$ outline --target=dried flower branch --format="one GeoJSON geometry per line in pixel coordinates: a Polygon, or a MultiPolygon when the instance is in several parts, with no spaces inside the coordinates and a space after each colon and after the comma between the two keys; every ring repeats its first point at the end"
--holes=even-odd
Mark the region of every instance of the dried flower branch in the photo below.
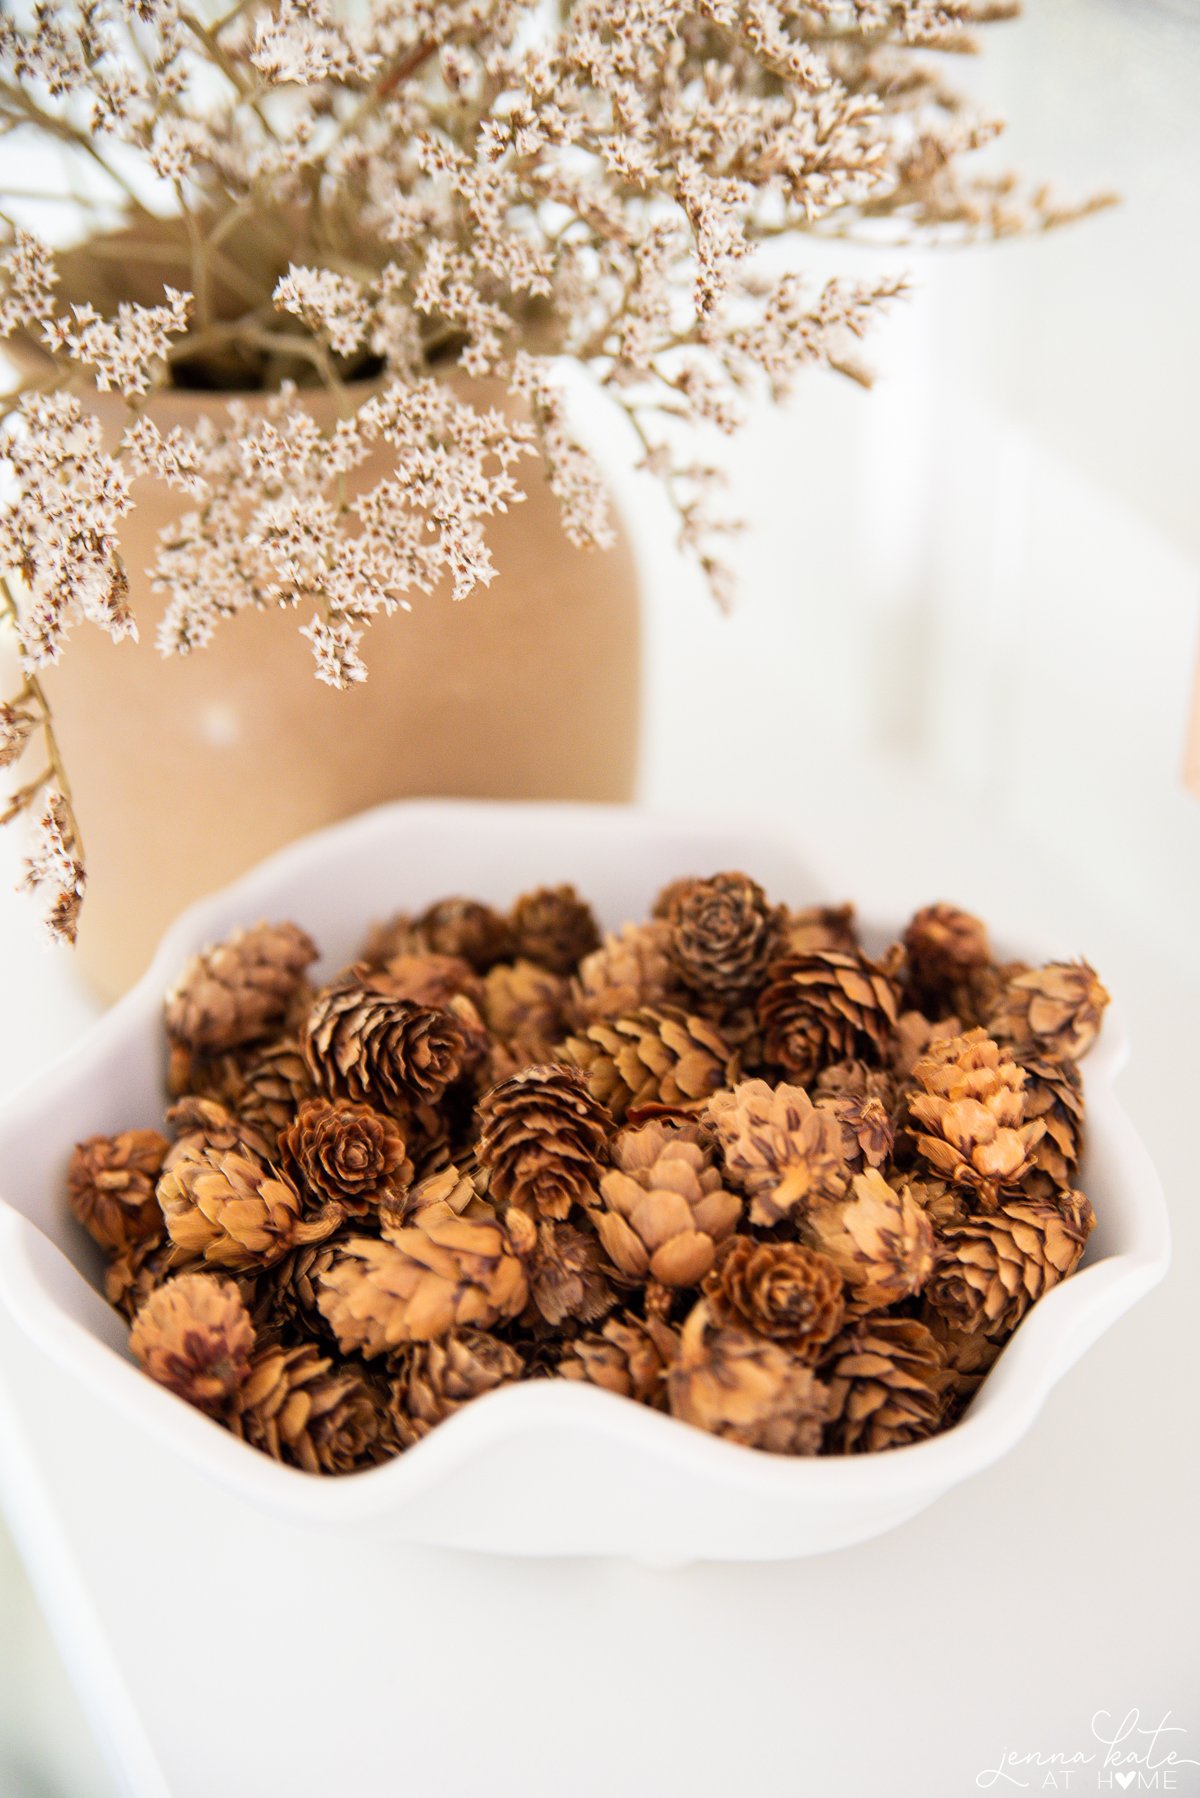
{"type": "MultiPolygon", "coordinates": [[[[76,626],[91,622],[118,638],[135,630],[119,539],[135,476],[150,476],[188,497],[191,507],[164,532],[150,577],[169,600],[158,643],[164,655],[192,653],[241,610],[294,611],[322,682],[344,689],[365,679],[368,628],[447,579],[459,598],[492,580],[486,521],[521,500],[520,463],[541,457],[573,543],[602,545],[610,536],[602,480],[570,429],[555,361],[583,364],[628,419],[642,466],[662,481],[686,548],[723,604],[731,597],[715,471],[696,455],[692,426],[736,431],[755,387],[781,398],[804,368],[820,365],[861,381],[855,346],[905,286],[898,274],[860,284],[771,271],[764,246],[810,233],[930,243],[1049,227],[1079,215],[968,162],[999,129],[948,90],[927,51],[965,52],[1013,7],[984,0],[664,0],[577,0],[551,25],[533,0],[375,0],[365,9],[319,0],[238,0],[223,12],[183,0],[46,0],[0,16],[0,133],[50,144],[89,171],[91,226],[82,245],[56,256],[14,217],[0,213],[0,335],[15,344],[20,372],[0,417],[0,461],[9,483],[0,511],[0,566],[14,571],[8,607],[28,670],[55,661],[76,626]],[[169,385],[272,395],[266,411],[235,400],[201,428],[159,430],[152,396],[169,385]],[[125,399],[124,430],[104,437],[89,396],[111,392],[125,399]],[[302,391],[319,386],[336,397],[336,423],[317,426],[302,391]],[[347,477],[384,452],[387,472],[355,496],[347,477]],[[456,369],[495,386],[456,391],[445,377],[456,369]]],[[[23,725],[6,714],[0,742],[10,750],[23,725]]]]}

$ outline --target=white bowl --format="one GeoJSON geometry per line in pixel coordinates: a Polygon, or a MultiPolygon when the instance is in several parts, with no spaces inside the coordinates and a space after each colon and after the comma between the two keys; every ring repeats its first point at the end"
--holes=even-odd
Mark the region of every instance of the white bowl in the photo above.
{"type": "Polygon", "coordinates": [[[509,1386],[472,1403],[391,1464],[346,1478],[318,1479],[272,1462],[148,1380],[127,1357],[125,1325],[93,1287],[99,1270],[63,1202],[63,1176],[71,1145],[88,1134],[159,1121],[162,1106],[160,1010],[163,992],[187,955],[244,922],[292,916],[313,933],[332,968],[349,958],[370,920],[457,891],[502,904],[538,882],[574,880],[609,927],[643,914],[659,886],[679,874],[745,865],[774,895],[796,904],[839,898],[779,841],[750,828],[607,807],[416,802],[385,807],[303,840],[184,914],[168,932],[146,976],[56,1066],[0,1109],[0,1301],[34,1344],[70,1374],[73,1390],[131,1420],[156,1453],[192,1464],[200,1513],[204,1480],[220,1482],[268,1514],[342,1532],[371,1530],[426,1544],[526,1555],[623,1555],[651,1564],[793,1557],[826,1551],[885,1531],[999,1458],[1030,1428],[1049,1390],[1092,1342],[1164,1275],[1170,1254],[1166,1211],[1157,1174],[1113,1087],[1127,1052],[1116,1005],[1084,1067],[1089,1137],[1083,1179],[1099,1219],[1081,1270],[1032,1309],[961,1423],[935,1439],[876,1456],[790,1460],[735,1446],[591,1386],[563,1381],[509,1386]]]}

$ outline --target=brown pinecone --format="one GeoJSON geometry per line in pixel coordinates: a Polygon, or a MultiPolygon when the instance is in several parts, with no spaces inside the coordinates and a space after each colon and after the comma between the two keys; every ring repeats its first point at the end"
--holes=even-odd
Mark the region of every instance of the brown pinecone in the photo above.
{"type": "Polygon", "coordinates": [[[105,1296],[112,1307],[120,1312],[131,1322],[137,1311],[173,1272],[198,1271],[204,1264],[183,1255],[170,1240],[165,1231],[160,1212],[158,1226],[153,1234],[126,1247],[110,1259],[105,1270],[104,1281],[105,1296]]]}
{"type": "Polygon", "coordinates": [[[907,999],[914,1009],[935,1016],[952,1013],[964,984],[992,961],[987,929],[979,918],[951,904],[940,901],[920,909],[910,921],[902,938],[907,956],[907,999]]]}
{"type": "Polygon", "coordinates": [[[72,1213],[97,1243],[112,1255],[160,1232],[162,1219],[154,1189],[169,1145],[167,1139],[153,1129],[131,1129],[112,1136],[95,1135],[76,1145],[67,1172],[67,1196],[72,1213]]]}
{"type": "Polygon", "coordinates": [[[1072,1185],[1082,1154],[1085,1113],[1081,1074],[1074,1061],[1029,1056],[1020,1059],[1027,1077],[1024,1093],[1026,1117],[1033,1121],[1040,1120],[1046,1129],[1033,1150],[1035,1168],[1042,1169],[1056,1188],[1067,1189],[1072,1185]]]}
{"type": "Polygon", "coordinates": [[[407,1448],[475,1397],[522,1378],[525,1364],[516,1349],[485,1331],[457,1330],[435,1341],[416,1345],[406,1353],[390,1386],[392,1418],[400,1443],[407,1448]]]}
{"type": "Polygon", "coordinates": [[[447,1088],[462,1076],[468,1041],[462,1023],[449,1011],[429,1009],[372,992],[353,974],[316,994],[303,1038],[304,1053],[316,1085],[331,1096],[366,1102],[404,1117],[416,1104],[436,1105],[447,1088]]]}
{"type": "Polygon", "coordinates": [[[587,1382],[658,1409],[667,1408],[665,1374],[677,1351],[677,1333],[663,1322],[651,1317],[643,1320],[628,1312],[608,1320],[599,1332],[585,1333],[566,1344],[556,1370],[560,1377],[587,1382]]]}
{"type": "Polygon", "coordinates": [[[596,1185],[613,1123],[608,1111],[592,1097],[583,1078],[575,1069],[552,1063],[534,1066],[492,1088],[478,1103],[478,1161],[489,1173],[489,1195],[546,1218],[565,1219],[574,1205],[597,1205],[596,1185]]]}
{"type": "Polygon", "coordinates": [[[1004,1192],[1013,1190],[1032,1166],[1032,1154],[1046,1127],[1042,1120],[1027,1120],[1025,1094],[1026,1074],[1010,1053],[979,1030],[936,1042],[913,1070],[918,1089],[908,1100],[912,1138],[922,1159],[939,1175],[969,1189],[977,1206],[994,1211],[1004,1192]]]}
{"type": "Polygon", "coordinates": [[[408,1222],[419,1212],[433,1206],[446,1206],[457,1215],[491,1217],[493,1208],[484,1205],[478,1175],[466,1165],[467,1158],[460,1157],[460,1163],[451,1162],[424,1175],[410,1189],[405,1196],[401,1221],[408,1222]]]}
{"type": "Polygon", "coordinates": [[[762,985],[767,966],[780,947],[780,911],[769,904],[761,888],[744,873],[730,872],[691,881],[676,895],[668,916],[668,953],[681,983],[700,996],[727,1000],[762,985]]]}
{"type": "Polygon", "coordinates": [[[923,1439],[937,1430],[943,1417],[944,1359],[941,1346],[927,1327],[913,1319],[875,1314],[851,1324],[834,1344],[820,1371],[829,1384],[829,1419],[825,1445],[828,1453],[881,1452],[923,1439]]]}
{"type": "Polygon", "coordinates": [[[176,1101],[166,1110],[166,1120],[176,1132],[176,1141],[171,1145],[164,1162],[164,1170],[182,1155],[198,1153],[203,1150],[224,1151],[233,1149],[246,1151],[264,1160],[271,1159],[277,1145],[274,1137],[268,1137],[255,1129],[252,1125],[215,1101],[188,1095],[176,1101]]]}
{"type": "Polygon", "coordinates": [[[826,1344],[841,1330],[844,1314],[841,1272],[827,1256],[796,1243],[761,1241],[744,1236],[733,1236],[720,1247],[715,1264],[703,1281],[703,1290],[718,1323],[745,1329],[785,1343],[803,1362],[817,1362],[826,1344]]]}
{"type": "Polygon", "coordinates": [[[313,1094],[312,1078],[298,1037],[286,1036],[265,1047],[246,1068],[243,1087],[237,1103],[237,1114],[242,1123],[256,1130],[273,1144],[288,1127],[301,1104],[313,1094]]]}
{"type": "Polygon", "coordinates": [[[397,1228],[385,1224],[382,1238],[354,1237],[337,1246],[328,1266],[319,1272],[320,1308],[345,1353],[359,1352],[370,1359],[412,1342],[430,1340],[459,1327],[491,1328],[501,1320],[519,1315],[528,1300],[527,1274],[506,1231],[496,1217],[460,1217],[446,1205],[430,1204],[414,1213],[409,1225],[397,1228]]]}
{"type": "Polygon", "coordinates": [[[485,978],[484,1015],[490,1031],[521,1054],[528,1052],[528,1064],[551,1060],[551,1045],[560,1040],[566,1028],[568,984],[564,977],[529,961],[496,964],[485,978]]]}
{"type": "Polygon", "coordinates": [[[482,1011],[484,996],[484,982],[463,958],[426,952],[404,952],[392,957],[381,967],[364,973],[363,982],[370,990],[432,1009],[449,1009],[455,999],[466,998],[478,1011],[482,1011]]]}
{"type": "Polygon", "coordinates": [[[158,1200],[171,1239],[184,1253],[203,1258],[206,1263],[232,1269],[253,1269],[281,1258],[292,1246],[331,1234],[341,1217],[336,1208],[305,1218],[302,1198],[293,1183],[247,1148],[198,1146],[186,1140],[171,1149],[157,1187],[158,1200]]]}
{"type": "Polygon", "coordinates": [[[589,1324],[606,1314],[616,1301],[616,1294],[602,1271],[601,1248],[595,1236],[568,1223],[556,1221],[536,1223],[527,1214],[513,1208],[507,1215],[506,1224],[516,1252],[524,1262],[532,1308],[550,1326],[558,1326],[568,1318],[589,1324]]]}
{"type": "Polygon", "coordinates": [[[414,1172],[400,1128],[392,1118],[374,1111],[369,1105],[342,1100],[309,1099],[302,1104],[295,1119],[282,1136],[279,1144],[287,1166],[318,1206],[331,1201],[339,1205],[345,1215],[361,1216],[382,1206],[400,1207],[414,1172]]]}
{"type": "Polygon", "coordinates": [[[604,1208],[595,1215],[595,1224],[607,1254],[621,1272],[636,1279],[651,1277],[667,1286],[694,1286],[712,1265],[716,1245],[734,1231],[742,1210],[741,1198],[727,1190],[697,1127],[653,1122],[620,1132],[613,1145],[613,1168],[602,1176],[600,1187],[604,1208]]]}
{"type": "Polygon", "coordinates": [[[251,1319],[236,1286],[230,1281],[199,1273],[177,1275],[151,1294],[135,1315],[130,1335],[130,1350],[151,1377],[202,1410],[219,1412],[249,1375],[255,1340],[251,1319]]]}
{"type": "Polygon", "coordinates": [[[989,1031],[996,1039],[1013,1043],[1046,1059],[1078,1061],[1094,1044],[1110,997],[1089,964],[1081,959],[1076,962],[1055,962],[1016,975],[1006,986],[989,1021],[989,1031]]]}
{"type": "Polygon", "coordinates": [[[291,1348],[271,1341],[256,1352],[249,1376],[237,1394],[229,1420],[232,1433],[275,1459],[312,1473],[343,1474],[378,1461],[387,1446],[382,1408],[366,1379],[348,1368],[339,1368],[311,1341],[291,1348]]]}
{"type": "Polygon", "coordinates": [[[860,948],[854,923],[855,909],[851,903],[838,906],[814,906],[795,911],[786,911],[783,923],[783,954],[805,956],[817,951],[832,951],[850,954],[856,954],[860,948]]]}
{"type": "Polygon", "coordinates": [[[168,1037],[190,1049],[211,1053],[232,1049],[262,1037],[283,1023],[307,968],[317,957],[317,949],[306,933],[293,923],[263,924],[239,932],[192,958],[166,1000],[165,1019],[168,1037]]]}
{"type": "Polygon", "coordinates": [[[801,1085],[810,1082],[828,1063],[859,1055],[885,1061],[898,1013],[896,982],[888,972],[859,953],[816,951],[808,955],[786,957],[775,963],[759,1000],[759,1015],[763,1027],[765,1055],[801,1085]]]}
{"type": "MultiPolygon", "coordinates": [[[[898,1101],[898,1081],[890,1068],[876,1068],[857,1058],[847,1058],[830,1064],[823,1068],[812,1084],[811,1092],[814,1099],[853,1097],[862,1100],[877,1098],[890,1116],[894,1114],[898,1101]]],[[[901,1018],[897,1028],[904,1024],[901,1018]]]]}
{"type": "Polygon", "coordinates": [[[1064,1193],[1059,1203],[1011,1198],[997,1212],[945,1228],[925,1298],[953,1326],[1001,1340],[1013,1331],[1031,1305],[1047,1291],[1076,1270],[1095,1219],[1090,1204],[1081,1192],[1064,1193]]]}
{"type": "Polygon", "coordinates": [[[890,1065],[894,1091],[905,1082],[910,1081],[917,1063],[933,1052],[936,1044],[962,1035],[965,1027],[956,1015],[932,1020],[919,1011],[904,1011],[898,1019],[890,1056],[890,1065]]]}
{"type": "Polygon", "coordinates": [[[166,1091],[174,1098],[187,1095],[209,1098],[231,1109],[238,1109],[245,1088],[248,1058],[255,1053],[255,1045],[215,1054],[206,1054],[180,1043],[167,1041],[166,1091]]]}
{"type": "Polygon", "coordinates": [[[593,911],[570,884],[541,888],[518,897],[508,919],[517,958],[528,960],[563,976],[572,974],[581,960],[599,946],[600,937],[593,911]]]}
{"type": "Polygon", "coordinates": [[[959,1329],[940,1313],[927,1306],[923,1309],[921,1321],[927,1326],[937,1342],[945,1363],[938,1383],[943,1409],[942,1428],[958,1420],[997,1360],[1003,1345],[977,1332],[969,1332],[959,1329]]]}
{"type": "Polygon", "coordinates": [[[847,1190],[851,1171],[845,1157],[841,1122],[827,1111],[815,1108],[804,1089],[783,1084],[773,1088],[761,1080],[752,1080],[713,1095],[705,1114],[720,1139],[727,1175],[751,1198],[750,1221],[767,1228],[821,1200],[838,1198],[847,1190]]]}
{"type": "Polygon", "coordinates": [[[507,921],[488,904],[457,896],[443,899],[428,908],[416,921],[416,928],[434,954],[455,957],[469,964],[477,974],[485,974],[495,963],[509,958],[513,953],[511,933],[507,921]]]}
{"type": "Polygon", "coordinates": [[[385,920],[374,923],[369,929],[358,960],[371,969],[380,969],[394,956],[407,953],[423,953],[432,946],[418,929],[412,916],[407,913],[395,913],[385,920]]]}
{"type": "Polygon", "coordinates": [[[618,1018],[648,1006],[676,1000],[680,987],[668,952],[671,930],[664,920],[652,920],[643,924],[627,924],[620,932],[606,936],[602,945],[582,960],[571,989],[571,1016],[576,1027],[581,1028],[599,1020],[618,1018]]]}
{"type": "Polygon", "coordinates": [[[699,1112],[710,1095],[725,1084],[732,1070],[729,1049],[719,1032],[704,1019],[675,1006],[648,1006],[619,1019],[597,1021],[583,1032],[568,1038],[560,1053],[584,1074],[590,1091],[620,1123],[630,1110],[659,1104],[681,1111],[699,1112]]]}
{"type": "Polygon", "coordinates": [[[331,1259],[339,1243],[349,1238],[350,1226],[320,1242],[299,1245],[253,1278],[253,1295],[249,1300],[256,1329],[264,1332],[270,1329],[311,1337],[328,1337],[329,1333],[319,1310],[319,1272],[331,1259]]]}
{"type": "Polygon", "coordinates": [[[930,1220],[937,1236],[947,1225],[964,1222],[971,1214],[963,1188],[940,1179],[929,1177],[916,1178],[894,1172],[887,1183],[895,1188],[904,1187],[930,1220]]]}
{"type": "Polygon", "coordinates": [[[842,1132],[843,1153],[847,1163],[856,1173],[866,1168],[882,1168],[888,1161],[894,1148],[895,1132],[887,1107],[878,1097],[847,1093],[840,1096],[827,1096],[816,1099],[817,1109],[828,1113],[837,1119],[842,1132]]]}
{"type": "Polygon", "coordinates": [[[786,1454],[815,1454],[819,1451],[830,1393],[809,1367],[776,1342],[744,1330],[718,1324],[708,1301],[701,1300],[689,1315],[681,1333],[678,1353],[667,1374],[669,1405],[675,1417],[743,1445],[786,1454]]]}
{"type": "Polygon", "coordinates": [[[919,1292],[933,1273],[935,1240],[932,1222],[907,1186],[891,1187],[878,1170],[871,1169],[854,1177],[850,1196],[836,1203],[813,1206],[805,1217],[803,1227],[808,1239],[832,1260],[848,1287],[856,1310],[883,1308],[919,1292]]]}

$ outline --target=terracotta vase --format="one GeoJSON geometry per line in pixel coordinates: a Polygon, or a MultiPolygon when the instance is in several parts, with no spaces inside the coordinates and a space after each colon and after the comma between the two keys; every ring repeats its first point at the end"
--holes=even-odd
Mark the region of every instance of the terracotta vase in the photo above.
{"type": "MultiPolygon", "coordinates": [[[[221,626],[207,648],[186,658],[162,658],[154,636],[165,602],[146,577],[158,532],[182,503],[148,480],[139,481],[122,539],[141,640],[114,645],[94,628],[79,628],[47,682],[84,837],[90,877],[77,951],[84,972],[102,993],[113,996],[131,983],[148,962],[162,929],[181,907],[302,833],[382,801],[411,795],[620,801],[631,794],[637,754],[640,701],[639,603],[634,559],[623,532],[611,551],[580,551],[569,545],[541,468],[530,458],[521,469],[528,498],[488,526],[498,575],[491,585],[456,604],[446,589],[414,597],[412,613],[376,621],[364,642],[370,673],[366,683],[342,694],[318,684],[298,616],[248,613],[221,626]]],[[[160,427],[191,423],[220,396],[172,391],[151,402],[160,427]]],[[[378,479],[383,463],[356,471],[363,487],[378,479]]],[[[318,392],[309,401],[319,419],[330,401],[318,392]]]]}

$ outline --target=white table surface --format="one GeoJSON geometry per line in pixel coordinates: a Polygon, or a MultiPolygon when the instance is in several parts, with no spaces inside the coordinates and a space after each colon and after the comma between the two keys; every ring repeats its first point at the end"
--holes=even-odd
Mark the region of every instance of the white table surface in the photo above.
{"type": "MultiPolygon", "coordinates": [[[[1194,1201],[1197,969],[1163,959],[1151,933],[1133,934],[1106,906],[1101,871],[1022,862],[954,802],[888,764],[843,770],[836,792],[806,800],[804,829],[841,844],[846,889],[874,911],[901,910],[935,892],[982,904],[1007,934],[1088,951],[1123,1002],[1135,1047],[1123,1088],[1165,1180],[1177,1239],[1169,1280],[1063,1379],[1029,1436],[1001,1463],[887,1537],[819,1559],[783,1565],[694,1568],[665,1575],[610,1563],[527,1564],[399,1547],[407,1598],[388,1665],[354,1642],[317,1643],[305,1627],[333,1582],[372,1583],[373,1551],[329,1556],[300,1530],[280,1530],[274,1553],[295,1568],[295,1654],[290,1663],[254,1664],[254,1569],[175,1539],[168,1506],[144,1518],[146,1558],[135,1567],[108,1565],[81,1596],[134,1684],[148,1754],[173,1798],[263,1798],[289,1790],[288,1768],[303,1765],[312,1789],[362,1797],[411,1790],[469,1798],[487,1764],[491,1792],[545,1798],[766,1789],[823,1798],[960,1798],[1005,1752],[1097,1752],[1090,1721],[1101,1710],[1184,1726],[1200,1760],[1196,1618],[1197,1344],[1193,1279],[1200,1234],[1194,1201]],[[322,1710],[321,1660],[333,1654],[365,1707],[385,1706],[395,1721],[395,1763],[356,1760],[354,1720],[322,1710]],[[187,1627],[188,1592],[198,1581],[229,1604],[229,1666],[193,1663],[187,1627]],[[168,1579],[179,1589],[178,1624],[169,1641],[136,1641],[122,1615],[129,1593],[168,1579]],[[198,1691],[212,1727],[195,1736],[198,1691]]],[[[5,1086],[51,1056],[79,1028],[88,1009],[60,958],[34,966],[11,958],[0,1080],[5,1086]]],[[[111,1502],[137,1503],[137,1453],[105,1465],[104,1444],[39,1441],[38,1459],[51,1473],[35,1519],[50,1544],[60,1521],[84,1541],[111,1502]],[[82,1459],[96,1468],[84,1487],[72,1473],[82,1459]]],[[[59,1377],[7,1331],[0,1342],[3,1395],[35,1437],[43,1382],[59,1377]]],[[[85,1633],[64,1647],[96,1668],[104,1653],[85,1633]]],[[[1200,1767],[1179,1767],[1169,1790],[1200,1793],[1200,1767]]],[[[95,1689],[106,1717],[124,1698],[105,1688],[101,1665],[95,1689]]],[[[78,1798],[105,1791],[100,1780],[60,1788],[78,1798]]],[[[1098,1790],[1093,1767],[1064,1789],[1098,1790]]]]}

